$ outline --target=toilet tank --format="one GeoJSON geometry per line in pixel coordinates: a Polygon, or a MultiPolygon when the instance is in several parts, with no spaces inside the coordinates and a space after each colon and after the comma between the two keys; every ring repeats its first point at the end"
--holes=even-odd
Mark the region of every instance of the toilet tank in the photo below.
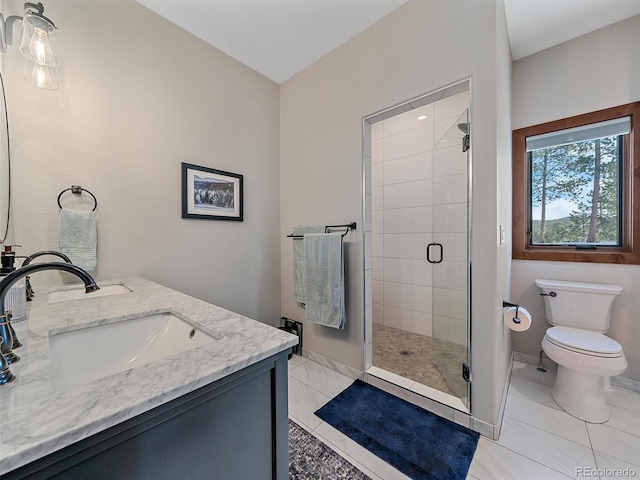
{"type": "Polygon", "coordinates": [[[611,305],[615,297],[621,293],[624,288],[614,285],[572,282],[553,280],[536,279],[535,283],[540,289],[544,299],[546,318],[551,325],[558,326],[565,326],[590,330],[603,333],[609,330],[611,305]]]}

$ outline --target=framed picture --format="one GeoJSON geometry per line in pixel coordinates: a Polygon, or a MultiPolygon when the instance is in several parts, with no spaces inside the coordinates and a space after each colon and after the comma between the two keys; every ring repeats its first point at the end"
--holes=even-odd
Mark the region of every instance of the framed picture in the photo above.
{"type": "Polygon", "coordinates": [[[182,218],[243,221],[243,176],[241,175],[186,163],[182,163],[182,218]]]}

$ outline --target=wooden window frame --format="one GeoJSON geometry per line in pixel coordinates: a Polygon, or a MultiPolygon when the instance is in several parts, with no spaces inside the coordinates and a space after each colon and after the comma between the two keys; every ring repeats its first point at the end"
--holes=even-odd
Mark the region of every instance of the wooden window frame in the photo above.
{"type": "Polygon", "coordinates": [[[640,101],[515,130],[512,135],[513,169],[513,236],[512,259],[626,264],[640,264],[640,101]],[[631,132],[623,137],[622,194],[622,246],[599,246],[594,250],[577,250],[575,246],[541,245],[531,246],[528,233],[530,207],[529,157],[526,151],[526,138],[532,136],[600,122],[627,116],[631,116],[631,132]]]}

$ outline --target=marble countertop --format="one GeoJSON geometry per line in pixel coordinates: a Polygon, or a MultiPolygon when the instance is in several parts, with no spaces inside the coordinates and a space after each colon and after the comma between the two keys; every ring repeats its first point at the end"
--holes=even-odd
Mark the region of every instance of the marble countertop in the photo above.
{"type": "Polygon", "coordinates": [[[131,289],[131,293],[68,301],[48,304],[46,289],[37,289],[36,298],[29,306],[27,320],[12,324],[23,346],[15,351],[21,360],[9,367],[18,379],[0,389],[0,475],[124,421],[291,347],[297,343],[296,337],[280,330],[141,278],[132,278],[110,282],[97,282],[101,285],[122,283],[131,289]],[[52,389],[49,376],[49,334],[75,328],[79,325],[123,320],[161,311],[174,312],[205,332],[221,338],[208,345],[66,390],[52,389]]]}

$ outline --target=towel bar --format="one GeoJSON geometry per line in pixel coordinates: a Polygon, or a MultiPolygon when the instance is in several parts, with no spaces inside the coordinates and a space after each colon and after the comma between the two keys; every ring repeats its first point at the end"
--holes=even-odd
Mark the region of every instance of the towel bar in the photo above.
{"type": "MultiPolygon", "coordinates": [[[[331,229],[338,228],[346,228],[345,232],[342,235],[342,237],[346,236],[347,233],[351,230],[355,230],[357,225],[356,222],[353,222],[349,224],[335,225],[326,225],[325,228],[325,233],[329,233],[330,228],[331,229]]],[[[298,235],[290,234],[286,236],[288,237],[286,238],[302,238],[305,236],[303,235],[298,235]]]]}

